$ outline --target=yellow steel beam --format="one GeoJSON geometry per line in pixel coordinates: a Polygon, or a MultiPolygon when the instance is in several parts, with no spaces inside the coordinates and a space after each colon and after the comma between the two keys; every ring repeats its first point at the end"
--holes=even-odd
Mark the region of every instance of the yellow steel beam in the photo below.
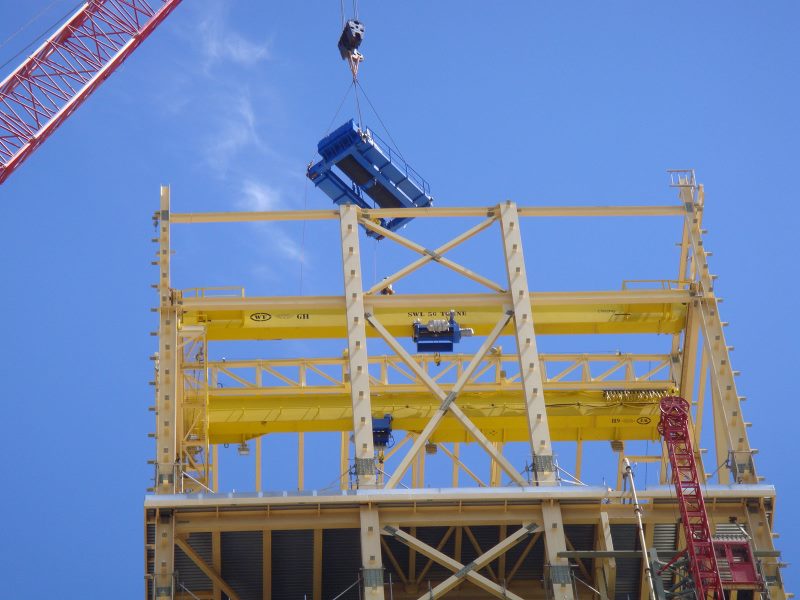
{"type": "MultiPolygon", "coordinates": [[[[348,431],[352,423],[352,412],[347,394],[322,399],[314,396],[254,397],[222,398],[214,393],[209,408],[209,435],[212,443],[237,443],[243,439],[276,432],[297,432],[348,431]]],[[[601,393],[554,393],[545,396],[552,437],[557,441],[626,439],[631,440],[655,440],[660,438],[656,428],[658,420],[658,397],[648,398],[638,401],[612,399],[606,400],[601,393]]],[[[490,441],[525,441],[527,432],[524,403],[520,393],[516,399],[509,398],[502,393],[478,393],[462,392],[459,403],[463,411],[484,433],[490,441]]],[[[394,428],[399,431],[420,432],[438,407],[429,393],[394,398],[372,397],[373,418],[392,413],[394,428]]],[[[467,442],[472,440],[455,419],[444,418],[430,439],[434,442],[467,442]]]]}
{"type": "MultiPolygon", "coordinates": [[[[623,206],[519,206],[519,215],[525,217],[636,217],[681,216],[686,213],[683,205],[632,205],[623,206]]],[[[175,213],[171,213],[171,222],[176,224],[271,221],[328,220],[339,218],[339,211],[332,209],[294,211],[175,213]]],[[[442,207],[358,210],[366,218],[419,217],[484,217],[496,210],[496,206],[442,207]]]]}
{"type": "MultiPolygon", "coordinates": [[[[344,296],[317,296],[319,297],[182,298],[182,326],[205,325],[208,340],[260,340],[346,338],[345,300],[344,296]]],[[[689,290],[622,290],[607,292],[540,292],[531,295],[532,313],[537,334],[627,334],[640,333],[673,334],[682,331],[686,318],[686,303],[692,299],[689,290]]],[[[426,294],[411,295],[375,296],[365,300],[367,310],[376,316],[394,337],[410,337],[414,321],[446,317],[450,310],[455,310],[460,326],[474,328],[476,335],[487,335],[511,303],[509,294],[426,294]]],[[[368,328],[367,336],[377,337],[377,332],[368,328]]],[[[510,324],[503,333],[511,335],[513,328],[510,324]]]]}

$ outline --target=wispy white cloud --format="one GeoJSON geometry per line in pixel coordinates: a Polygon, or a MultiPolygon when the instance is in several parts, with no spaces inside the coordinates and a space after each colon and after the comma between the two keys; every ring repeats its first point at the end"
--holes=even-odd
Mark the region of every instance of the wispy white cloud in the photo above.
{"type": "MultiPolygon", "coordinates": [[[[238,208],[248,211],[263,211],[284,210],[293,208],[293,203],[286,201],[278,189],[262,182],[249,178],[242,183],[240,200],[236,203],[238,208]]],[[[261,239],[266,241],[270,250],[285,259],[295,263],[306,264],[305,252],[301,241],[289,235],[276,223],[264,222],[256,224],[261,239]]]]}
{"type": "Polygon", "coordinates": [[[245,180],[242,186],[242,190],[243,197],[237,204],[239,208],[249,211],[269,211],[281,208],[281,196],[279,191],[270,186],[254,180],[245,180]]]}
{"type": "Polygon", "coordinates": [[[215,118],[208,121],[210,130],[205,140],[204,147],[204,154],[209,167],[219,175],[224,177],[227,173],[229,166],[239,153],[249,148],[263,153],[266,149],[266,144],[259,135],[257,118],[250,92],[245,88],[234,92],[234,96],[227,96],[218,102],[226,105],[225,109],[215,113],[215,118]]]}
{"type": "Polygon", "coordinates": [[[271,57],[270,44],[266,41],[254,41],[246,38],[230,26],[227,18],[228,6],[226,2],[216,1],[205,14],[205,18],[199,24],[197,30],[203,54],[209,66],[222,62],[230,62],[246,67],[250,67],[271,57]]]}

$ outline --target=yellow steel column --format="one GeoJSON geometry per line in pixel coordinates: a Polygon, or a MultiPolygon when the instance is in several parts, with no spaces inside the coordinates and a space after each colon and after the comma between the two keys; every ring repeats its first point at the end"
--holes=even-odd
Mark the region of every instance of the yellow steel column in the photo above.
{"type": "Polygon", "coordinates": [[[272,541],[271,530],[264,529],[262,535],[262,594],[263,600],[271,600],[272,596],[272,541]]]}
{"type": "Polygon", "coordinates": [[[380,526],[378,510],[376,506],[361,506],[360,511],[360,522],[361,548],[364,600],[384,600],[384,571],[382,563],[382,550],[380,542],[380,526]]]}
{"type": "Polygon", "coordinates": [[[349,432],[343,431],[341,432],[340,449],[340,484],[339,486],[341,490],[347,490],[349,481],[348,475],[349,467],[349,432]]]}
{"type": "Polygon", "coordinates": [[[298,435],[297,458],[297,487],[298,491],[303,491],[304,487],[304,446],[305,448],[304,439],[304,433],[299,431],[298,435]]]}
{"type": "MultiPolygon", "coordinates": [[[[376,487],[376,476],[371,407],[368,356],[366,342],[366,325],[359,240],[358,209],[352,205],[340,206],[340,224],[348,345],[347,354],[352,405],[354,450],[356,473],[356,486],[363,489],[376,487]]],[[[378,511],[376,507],[362,507],[360,511],[360,535],[364,596],[365,600],[383,600],[384,594],[378,511]]]]}
{"type": "Polygon", "coordinates": [[[375,461],[373,444],[368,357],[366,343],[366,324],[359,244],[358,209],[352,205],[340,206],[340,219],[348,346],[349,378],[352,402],[355,462],[358,488],[374,488],[376,484],[375,461]]]}
{"type": "Polygon", "coordinates": [[[262,445],[262,438],[260,436],[256,438],[255,445],[255,488],[256,492],[262,491],[262,454],[263,450],[262,445]]]}
{"type": "Polygon", "coordinates": [[[322,600],[323,566],[323,533],[322,529],[313,529],[313,571],[312,600],[322,600]]]}
{"type": "MultiPolygon", "coordinates": [[[[216,573],[221,574],[222,570],[221,541],[221,532],[218,530],[213,530],[211,534],[212,567],[216,573]]],[[[213,594],[214,600],[221,600],[222,596],[222,589],[218,581],[213,581],[213,594]]]]}
{"type": "MultiPolygon", "coordinates": [[[[155,490],[157,494],[172,494],[176,492],[178,480],[176,420],[177,422],[177,383],[178,379],[177,314],[170,285],[170,191],[168,186],[162,186],[160,193],[160,211],[153,217],[158,230],[158,252],[159,280],[156,286],[159,297],[159,348],[156,377],[156,473],[155,490]]],[[[156,525],[157,543],[155,549],[155,598],[172,598],[174,594],[174,525],[172,521],[172,510],[161,510],[156,525]]]]}
{"type": "Polygon", "coordinates": [[[509,288],[514,315],[515,334],[518,351],[520,372],[526,406],[526,412],[533,465],[534,483],[538,485],[555,483],[552,447],[544,396],[542,377],[533,323],[533,318],[524,257],[517,205],[510,201],[500,205],[500,218],[509,288]]]}
{"type": "MultiPolygon", "coordinates": [[[[532,462],[531,466],[535,484],[551,486],[556,484],[551,438],[544,398],[543,379],[533,323],[533,317],[521,235],[518,209],[515,203],[509,201],[499,205],[501,229],[508,282],[508,289],[513,307],[516,343],[518,351],[520,375],[524,394],[532,462]]],[[[559,503],[555,501],[543,506],[544,528],[550,579],[554,600],[573,600],[570,566],[567,560],[558,556],[559,552],[566,551],[566,543],[563,531],[563,521],[559,503]]]]}

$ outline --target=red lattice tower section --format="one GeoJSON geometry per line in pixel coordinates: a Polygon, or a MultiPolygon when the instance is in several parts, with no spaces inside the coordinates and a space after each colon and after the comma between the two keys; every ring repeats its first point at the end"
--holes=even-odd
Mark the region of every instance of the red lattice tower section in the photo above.
{"type": "Polygon", "coordinates": [[[175,8],[182,0],[90,0],[58,29],[21,65],[0,83],[0,184],[4,181],[137,47],[175,8]]]}
{"type": "Polygon", "coordinates": [[[689,429],[690,407],[688,402],[683,398],[671,396],[662,399],[660,405],[661,417],[658,429],[666,443],[685,534],[691,575],[695,585],[696,595],[699,600],[724,600],[722,586],[700,483],[698,478],[696,462],[691,442],[689,429]]]}

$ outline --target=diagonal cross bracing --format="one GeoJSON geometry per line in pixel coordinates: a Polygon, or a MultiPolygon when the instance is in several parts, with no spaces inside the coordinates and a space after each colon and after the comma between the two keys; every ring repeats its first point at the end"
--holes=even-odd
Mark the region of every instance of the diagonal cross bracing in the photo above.
{"type": "Polygon", "coordinates": [[[539,531],[537,525],[530,523],[523,526],[512,535],[501,541],[470,563],[465,565],[430,546],[398,528],[387,525],[383,527],[383,533],[394,537],[406,545],[454,572],[454,574],[421,597],[420,600],[439,598],[456,587],[465,579],[496,597],[514,600],[522,600],[521,597],[509,591],[477,572],[522,541],[539,531]]]}
{"type": "Polygon", "coordinates": [[[375,328],[387,343],[442,403],[437,411],[429,421],[386,484],[386,488],[390,489],[395,487],[404,475],[414,458],[434,432],[441,421],[448,412],[458,419],[461,423],[492,458],[520,485],[526,485],[526,481],[506,458],[499,453],[488,439],[461,410],[454,401],[512,317],[511,313],[507,313],[500,320],[475,354],[449,393],[445,392],[414,360],[413,358],[373,315],[366,314],[367,322],[375,328]]]}
{"type": "Polygon", "coordinates": [[[359,222],[364,226],[405,247],[421,254],[422,258],[375,285],[366,293],[372,293],[407,275],[433,260],[465,277],[477,282],[496,292],[502,293],[506,291],[502,286],[468,269],[453,261],[443,257],[442,254],[464,241],[470,238],[490,225],[495,221],[494,217],[490,218],[450,241],[436,250],[432,251],[372,222],[368,218],[360,217],[359,222]]]}

